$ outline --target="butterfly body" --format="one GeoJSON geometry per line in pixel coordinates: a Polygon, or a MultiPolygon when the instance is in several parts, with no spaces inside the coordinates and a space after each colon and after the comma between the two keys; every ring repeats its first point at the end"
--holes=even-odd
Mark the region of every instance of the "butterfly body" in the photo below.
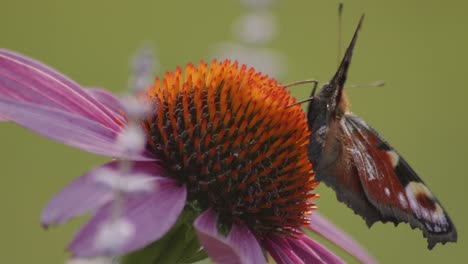
{"type": "Polygon", "coordinates": [[[311,132],[308,152],[309,160],[315,165],[316,179],[323,182],[335,190],[338,200],[346,204],[357,214],[363,217],[369,227],[377,221],[398,223],[407,221],[412,227],[421,229],[428,242],[428,248],[433,248],[435,244],[456,241],[457,235],[454,225],[445,211],[435,197],[404,159],[372,128],[363,120],[349,112],[348,105],[348,100],[343,90],[357,37],[362,22],[362,18],[336,74],[329,83],[324,85],[317,96],[312,95],[308,110],[308,121],[311,132]]]}

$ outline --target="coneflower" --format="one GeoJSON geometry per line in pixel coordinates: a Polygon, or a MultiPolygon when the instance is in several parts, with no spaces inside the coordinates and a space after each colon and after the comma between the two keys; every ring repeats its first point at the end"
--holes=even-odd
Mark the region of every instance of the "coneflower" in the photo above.
{"type": "Polygon", "coordinates": [[[317,185],[314,179],[313,167],[307,159],[308,131],[305,115],[299,106],[287,107],[296,101],[282,85],[250,68],[226,61],[187,66],[156,80],[139,98],[150,108],[138,122],[146,133],[144,149],[124,153],[116,142],[128,128],[129,115],[116,98],[101,90],[85,90],[62,75],[37,62],[8,51],[0,51],[0,119],[11,121],[46,137],[83,150],[111,157],[116,160],[92,170],[66,187],[53,198],[44,211],[41,222],[45,226],[62,223],[91,211],[94,215],[77,234],[69,248],[74,257],[123,256],[144,248],[155,251],[152,261],[171,259],[176,263],[204,253],[217,263],[266,263],[266,252],[278,263],[342,263],[341,259],[304,234],[303,228],[308,228],[338,245],[363,262],[374,262],[359,246],[325,220],[316,215],[313,200],[318,196],[312,192],[317,185]],[[117,237],[123,240],[111,250],[100,243],[103,229],[110,227],[105,223],[111,223],[124,233],[117,237]],[[131,161],[125,180],[117,183],[103,176],[103,170],[110,175],[121,173],[121,161],[131,161]],[[119,200],[119,219],[115,219],[115,199],[119,200]],[[114,194],[117,187],[124,192],[123,196],[114,194]],[[168,235],[178,239],[168,242],[168,235]]]}

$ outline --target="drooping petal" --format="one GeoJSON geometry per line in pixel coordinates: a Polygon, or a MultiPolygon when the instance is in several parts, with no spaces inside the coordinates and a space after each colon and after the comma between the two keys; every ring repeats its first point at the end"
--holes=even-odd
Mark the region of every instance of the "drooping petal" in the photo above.
{"type": "MultiPolygon", "coordinates": [[[[52,225],[58,225],[66,222],[74,218],[95,210],[112,200],[113,196],[112,190],[96,183],[93,176],[94,174],[92,169],[91,171],[80,177],[67,186],[54,196],[49,202],[43,211],[41,217],[41,224],[46,228],[52,225]]],[[[104,167],[114,167],[115,163],[113,163],[104,165],[104,167]]]]}
{"type": "Polygon", "coordinates": [[[119,122],[125,123],[126,121],[123,113],[124,109],[119,99],[111,93],[105,90],[97,88],[86,88],[85,90],[93,97],[106,107],[112,114],[114,117],[118,118],[119,122]]]}
{"type": "Polygon", "coordinates": [[[304,264],[305,262],[297,256],[294,252],[290,247],[288,243],[285,239],[275,237],[273,238],[267,238],[262,241],[263,246],[278,264],[304,264]]]}
{"type": "Polygon", "coordinates": [[[335,226],[331,223],[325,218],[316,212],[315,212],[309,217],[311,223],[308,227],[312,232],[316,233],[326,239],[333,243],[347,252],[355,258],[362,263],[369,264],[377,263],[363,248],[348,235],[344,232],[335,226]]]}
{"type": "MultiPolygon", "coordinates": [[[[115,143],[115,139],[118,133],[95,121],[70,113],[40,105],[23,102],[9,100],[0,98],[0,112],[5,118],[18,124],[32,131],[55,141],[90,152],[111,157],[119,157],[123,154],[115,143]]],[[[147,155],[141,154],[136,154],[130,159],[141,160],[152,160],[147,155]]]]}
{"type": "Polygon", "coordinates": [[[259,244],[253,234],[246,226],[238,224],[234,224],[232,227],[227,239],[228,244],[230,245],[239,252],[242,252],[241,257],[243,263],[262,263],[266,260],[259,244]]]}
{"type": "Polygon", "coordinates": [[[272,235],[262,241],[262,245],[266,248],[269,253],[278,264],[294,264],[298,263],[309,264],[340,264],[344,263],[342,260],[319,244],[303,234],[299,234],[294,237],[283,237],[272,235]]]}
{"type": "MultiPolygon", "coordinates": [[[[119,130],[120,126],[111,112],[97,100],[86,92],[77,84],[61,74],[36,61],[15,53],[0,49],[0,97],[16,101],[40,105],[58,109],[93,120],[115,131],[119,130]]],[[[1,111],[0,116],[4,116],[1,111]]]]}
{"type": "MultiPolygon", "coordinates": [[[[85,214],[89,212],[93,212],[113,199],[113,190],[107,186],[99,182],[96,176],[101,170],[118,170],[119,162],[114,161],[101,166],[97,167],[78,178],[63,189],[51,199],[42,213],[41,218],[41,222],[43,226],[47,227],[51,225],[59,225],[71,219],[85,214]]],[[[138,175],[143,173],[157,177],[164,176],[164,170],[152,162],[135,162],[132,167],[129,177],[134,174],[138,175]]]]}
{"type": "Polygon", "coordinates": [[[294,238],[288,238],[288,241],[291,247],[294,251],[300,258],[305,260],[304,263],[315,263],[338,264],[342,264],[345,262],[318,243],[313,240],[305,235],[300,235],[294,238]]]}
{"type": "Polygon", "coordinates": [[[171,179],[158,177],[154,183],[156,191],[150,194],[139,194],[125,196],[123,201],[121,210],[123,219],[133,226],[134,230],[132,230],[133,235],[128,241],[124,243],[118,252],[106,252],[95,244],[98,237],[100,229],[112,220],[113,216],[113,204],[108,204],[99,209],[93,217],[78,233],[70,245],[69,248],[74,257],[90,257],[112,255],[123,255],[141,248],[161,238],[173,226],[185,205],[187,193],[185,186],[181,186],[175,181],[171,179]]]}
{"type": "Polygon", "coordinates": [[[224,241],[227,239],[218,234],[216,222],[217,221],[216,216],[213,212],[207,211],[197,218],[194,224],[199,239],[205,250],[212,260],[216,263],[241,263],[241,258],[239,254],[224,241]]]}
{"type": "Polygon", "coordinates": [[[249,229],[242,225],[237,224],[233,224],[229,235],[226,237],[219,233],[217,227],[217,216],[210,208],[196,219],[194,226],[197,232],[198,237],[205,250],[212,260],[217,263],[238,264],[236,263],[248,264],[266,263],[259,244],[254,236],[249,229]]]}

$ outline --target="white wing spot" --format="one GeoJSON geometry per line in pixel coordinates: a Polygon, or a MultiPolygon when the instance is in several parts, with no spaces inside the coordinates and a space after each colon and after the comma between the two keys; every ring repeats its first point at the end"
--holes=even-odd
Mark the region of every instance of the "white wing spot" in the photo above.
{"type": "Polygon", "coordinates": [[[398,198],[400,203],[404,209],[408,208],[408,203],[404,195],[402,195],[404,194],[400,192],[398,195],[398,198]]]}
{"type": "Polygon", "coordinates": [[[386,152],[388,156],[389,157],[393,167],[394,168],[398,165],[399,161],[399,156],[395,151],[391,150],[386,152]]]}
{"type": "Polygon", "coordinates": [[[385,187],[384,190],[385,195],[389,197],[390,196],[390,192],[389,188],[385,187]]]}
{"type": "Polygon", "coordinates": [[[418,196],[423,195],[430,199],[434,200],[434,197],[427,187],[423,184],[418,182],[410,182],[405,189],[405,193],[408,199],[410,207],[417,218],[423,220],[427,229],[432,232],[438,232],[447,230],[448,225],[448,221],[443,210],[439,204],[434,201],[434,209],[427,208],[420,204],[420,203],[417,199],[418,196]]]}

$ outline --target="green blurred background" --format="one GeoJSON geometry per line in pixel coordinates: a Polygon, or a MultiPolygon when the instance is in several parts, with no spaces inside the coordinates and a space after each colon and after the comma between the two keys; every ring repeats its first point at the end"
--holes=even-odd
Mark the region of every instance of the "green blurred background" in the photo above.
{"type": "MultiPolygon", "coordinates": [[[[343,20],[344,42],[348,42],[362,12],[367,13],[364,27],[357,45],[348,84],[359,84],[384,79],[388,84],[382,88],[348,88],[353,111],[375,127],[412,165],[447,209],[457,227],[460,241],[455,244],[439,245],[429,252],[420,231],[412,230],[406,225],[377,224],[369,230],[362,220],[343,205],[337,202],[333,193],[325,185],[317,188],[322,197],[319,201],[320,212],[331,219],[363,245],[382,263],[460,263],[468,260],[468,251],[466,239],[468,225],[467,198],[468,119],[466,115],[468,90],[466,82],[468,51],[468,29],[467,2],[458,0],[442,1],[346,1],[343,20]]],[[[0,11],[0,47],[14,50],[35,58],[63,72],[84,86],[98,86],[120,93],[128,87],[128,59],[142,43],[149,43],[155,47],[162,72],[190,62],[197,62],[201,59],[208,60],[213,49],[220,41],[234,41],[231,22],[246,11],[238,1],[201,0],[197,1],[60,1],[56,0],[28,1],[1,0],[0,11]]],[[[91,168],[105,162],[104,158],[76,150],[44,139],[12,124],[0,124],[0,142],[1,178],[0,207],[2,211],[0,226],[0,263],[63,263],[67,256],[64,248],[84,219],[76,220],[60,228],[44,231],[39,224],[40,212],[48,200],[63,186],[91,168]]],[[[279,22],[279,35],[267,46],[283,54],[287,59],[287,74],[280,79],[283,83],[312,78],[327,81],[335,71],[337,60],[337,1],[303,1],[278,1],[272,10],[279,22]]],[[[294,87],[294,95],[302,99],[310,93],[310,86],[294,87]]],[[[347,260],[352,261],[344,253],[338,252],[347,260]]]]}

